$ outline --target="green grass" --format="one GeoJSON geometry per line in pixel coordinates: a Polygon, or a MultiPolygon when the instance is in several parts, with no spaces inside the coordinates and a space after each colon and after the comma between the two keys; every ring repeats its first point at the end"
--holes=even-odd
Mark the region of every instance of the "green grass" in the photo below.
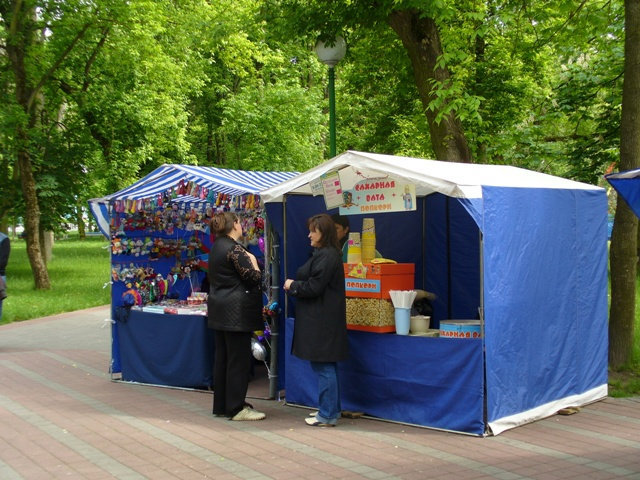
{"type": "Polygon", "coordinates": [[[35,290],[33,277],[26,251],[26,242],[21,239],[12,239],[11,252],[7,269],[7,291],[8,295],[3,304],[3,313],[1,323],[8,323],[36,318],[103,305],[110,304],[110,287],[103,288],[104,284],[110,281],[110,260],[108,247],[109,243],[104,237],[91,237],[81,241],[77,236],[70,235],[69,239],[55,241],[52,256],[47,266],[52,287],[48,290],[35,290]]]}

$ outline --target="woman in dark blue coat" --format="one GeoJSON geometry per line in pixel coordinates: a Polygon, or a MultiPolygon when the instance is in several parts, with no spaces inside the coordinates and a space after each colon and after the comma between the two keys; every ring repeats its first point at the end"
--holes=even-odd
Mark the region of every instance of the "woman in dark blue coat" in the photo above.
{"type": "Polygon", "coordinates": [[[302,359],[309,360],[318,380],[319,402],[319,410],[316,415],[306,419],[307,424],[313,426],[335,426],[341,413],[337,363],[347,358],[348,348],[344,270],[333,219],[327,214],[321,214],[311,217],[307,222],[310,242],[314,250],[308,261],[298,269],[295,280],[287,279],[284,284],[285,291],[291,296],[296,298],[294,331],[292,349],[292,353],[302,359]]]}
{"type": "Polygon", "coordinates": [[[243,235],[242,227],[238,216],[230,211],[216,214],[212,219],[211,228],[216,237],[209,255],[209,267],[208,274],[210,285],[208,301],[208,327],[215,330],[215,354],[213,378],[214,384],[213,415],[228,416],[232,420],[263,420],[266,414],[255,410],[245,401],[251,369],[251,340],[254,331],[263,329],[261,282],[262,274],[255,257],[238,242],[243,235]]]}

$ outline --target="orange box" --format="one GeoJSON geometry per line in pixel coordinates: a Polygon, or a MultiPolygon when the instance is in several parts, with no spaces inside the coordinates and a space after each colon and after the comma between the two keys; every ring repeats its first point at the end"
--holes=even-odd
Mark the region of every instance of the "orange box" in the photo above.
{"type": "Polygon", "coordinates": [[[347,297],[390,299],[389,290],[410,290],[414,289],[415,279],[414,281],[415,265],[411,263],[383,264],[372,264],[368,263],[363,265],[367,268],[366,278],[349,277],[349,272],[357,265],[353,264],[344,264],[345,280],[345,289],[347,297]]]}

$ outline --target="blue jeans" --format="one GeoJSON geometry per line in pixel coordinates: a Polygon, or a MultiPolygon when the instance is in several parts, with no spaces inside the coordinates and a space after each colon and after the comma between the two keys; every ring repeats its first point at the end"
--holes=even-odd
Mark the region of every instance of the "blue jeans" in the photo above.
{"type": "Polygon", "coordinates": [[[311,367],[318,379],[319,405],[319,410],[316,417],[321,423],[336,424],[338,419],[341,415],[341,407],[337,366],[337,362],[315,362],[311,361],[311,367]]]}

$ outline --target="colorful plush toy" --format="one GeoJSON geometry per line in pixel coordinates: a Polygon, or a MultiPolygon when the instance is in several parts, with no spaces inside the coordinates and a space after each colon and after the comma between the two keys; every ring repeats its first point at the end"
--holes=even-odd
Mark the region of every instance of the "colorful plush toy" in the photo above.
{"type": "Polygon", "coordinates": [[[112,240],[111,244],[112,254],[114,255],[118,255],[122,254],[122,246],[120,238],[116,237],[113,237],[112,240]]]}

